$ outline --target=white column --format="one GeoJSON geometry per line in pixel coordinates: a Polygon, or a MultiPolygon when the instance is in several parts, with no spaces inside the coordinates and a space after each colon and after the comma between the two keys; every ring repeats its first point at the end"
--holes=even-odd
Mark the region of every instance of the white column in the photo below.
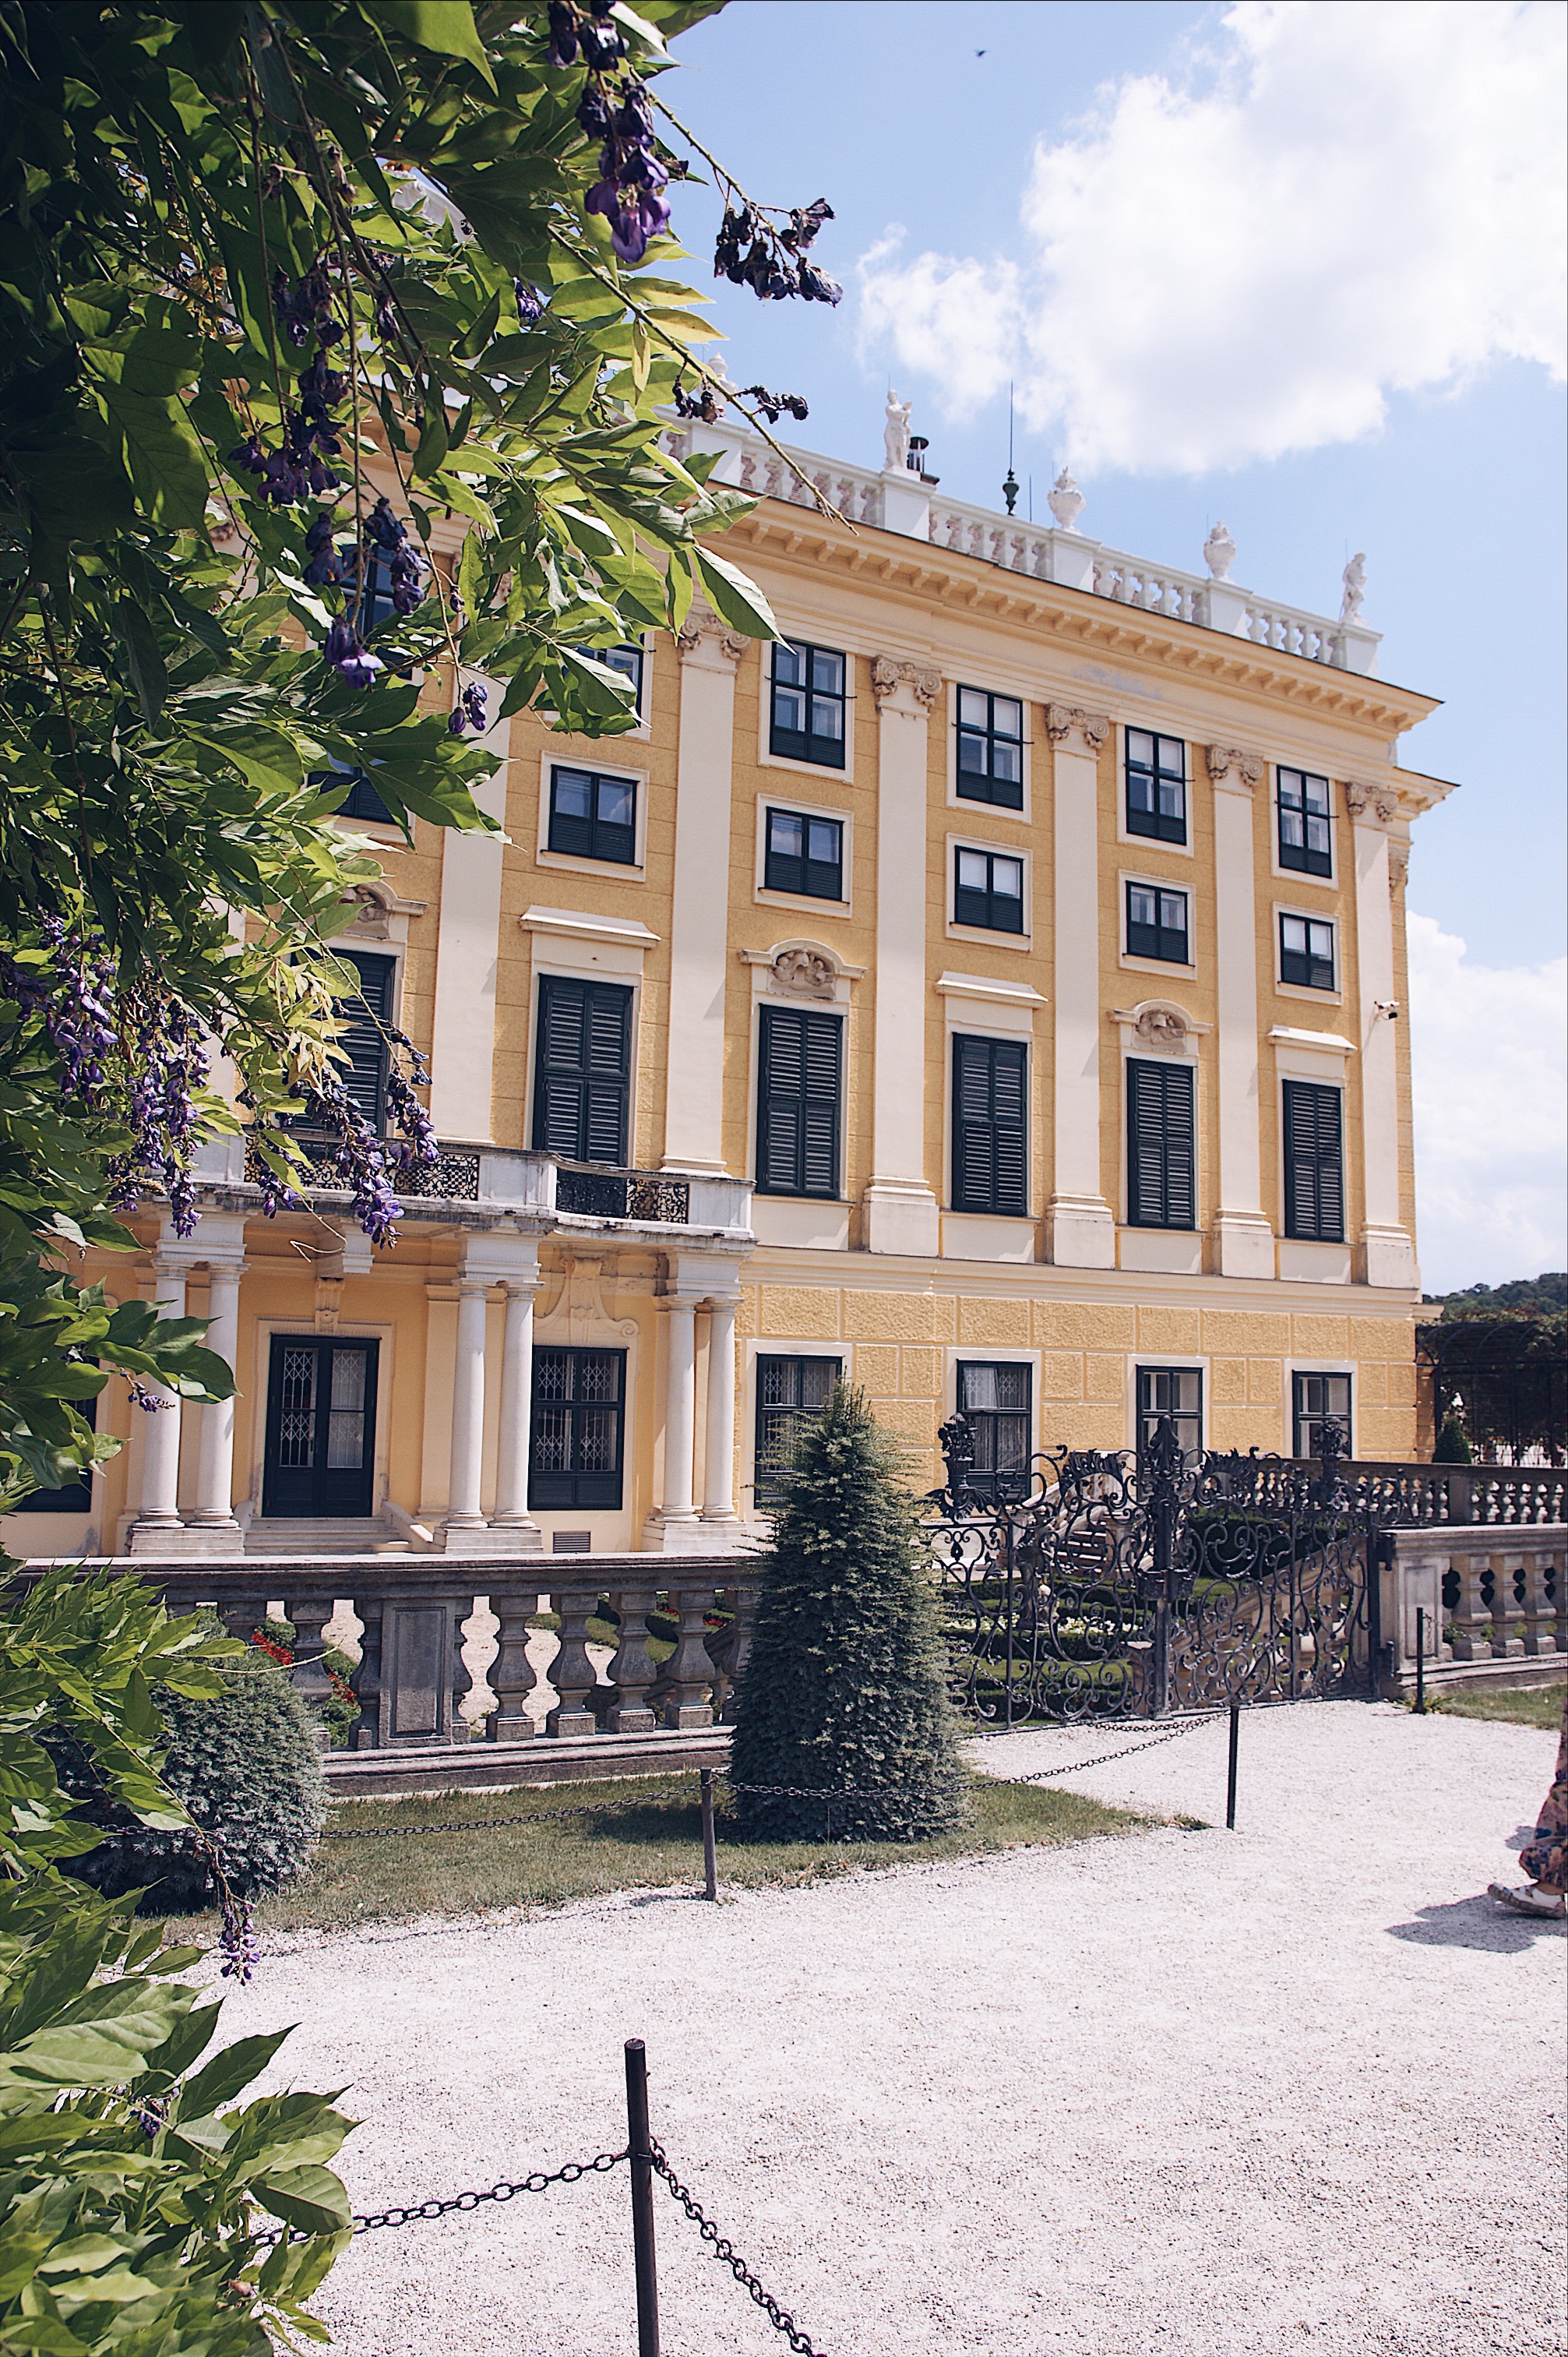
{"type": "Polygon", "coordinates": [[[865,1199],[865,1243],[871,1252],[928,1256],[940,1251],[940,1208],[926,1171],[925,1103],[926,1034],[929,996],[926,946],[929,715],[941,689],[940,674],[934,669],[881,655],[872,659],[872,686],[878,710],[877,863],[874,1099],[872,1170],[865,1199]]]}
{"type": "Polygon", "coordinates": [[[460,1280],[452,1405],[448,1504],[443,1530],[449,1534],[485,1529],[480,1500],[484,1414],[488,1276],[463,1275],[460,1280]]]}
{"type": "Polygon", "coordinates": [[[1395,1004],[1393,933],[1388,823],[1398,814],[1394,795],[1348,783],[1344,798],[1353,819],[1357,959],[1359,978],[1364,1219],[1360,1273],[1368,1286],[1398,1289],[1417,1286],[1419,1280],[1412,1239],[1401,1218],[1399,1157],[1399,1088],[1395,1046],[1395,1022],[1405,1017],[1387,1012],[1395,1004]]]}
{"type": "MultiPolygon", "coordinates": [[[[438,1135],[479,1142],[490,1138],[503,850],[500,836],[444,831],[431,1061],[430,1112],[438,1135]]],[[[475,743],[500,763],[489,780],[473,790],[478,807],[505,825],[510,721],[497,719],[506,683],[465,672],[461,683],[472,681],[487,689],[492,726],[475,743]]]]}
{"type": "Polygon", "coordinates": [[[497,1489],[492,1529],[508,1529],[521,1544],[522,1533],[532,1533],[532,1545],[541,1544],[536,1525],[529,1519],[527,1496],[530,1461],[534,1296],[537,1279],[516,1278],[506,1281],[498,1441],[497,1489]]]}
{"type": "Polygon", "coordinates": [[[694,605],[678,636],[681,683],[663,1168],[712,1175],[725,1174],[723,1140],[725,1022],[736,672],[748,641],[701,603],[694,605]]]}
{"type": "Polygon", "coordinates": [[[735,1332],[737,1302],[732,1297],[718,1297],[710,1301],[709,1315],[704,1479],[703,1517],[705,1522],[734,1523],[734,1457],[736,1403],[735,1332]]]}
{"type": "Polygon", "coordinates": [[[1047,707],[1047,730],[1054,748],[1055,1031],[1054,1184],[1047,1208],[1047,1245],[1050,1261],[1059,1265],[1110,1268],[1115,1265],[1115,1219],[1101,1190],[1101,1034],[1098,755],[1111,729],[1109,716],[1052,704],[1047,707]]]}
{"type": "Polygon", "coordinates": [[[1261,1067],[1258,1013],[1253,798],[1265,769],[1260,755],[1211,745],[1204,756],[1214,791],[1219,1201],[1216,1220],[1216,1272],[1230,1278],[1271,1279],[1275,1274],[1274,1236],[1261,1200],[1261,1067]]]}
{"type": "MultiPolygon", "coordinates": [[[[166,1534],[183,1532],[177,1499],[181,1430],[181,1405],[178,1394],[150,1380],[145,1389],[160,1403],[156,1410],[143,1412],[141,1504],[128,1540],[132,1554],[156,1551],[166,1534]]],[[[155,1307],[160,1321],[185,1317],[188,1262],[183,1257],[175,1263],[159,1256],[155,1262],[155,1307]]]]}
{"type": "MultiPolygon", "coordinates": [[[[235,1413],[234,1396],[202,1406],[199,1412],[197,1501],[188,1525],[239,1541],[240,1530],[232,1511],[232,1477],[235,1413]]],[[[240,1286],[245,1265],[238,1260],[209,1261],[209,1297],[206,1345],[234,1371],[237,1365],[240,1286]]]]}
{"type": "Polygon", "coordinates": [[[702,1527],[694,1505],[695,1406],[695,1320],[697,1307],[711,1284],[711,1272],[682,1272],[677,1261],[667,1281],[669,1288],[658,1302],[665,1326],[662,1469],[660,1501],[644,1526],[642,1546],[652,1552],[682,1552],[702,1545],[702,1527]]]}

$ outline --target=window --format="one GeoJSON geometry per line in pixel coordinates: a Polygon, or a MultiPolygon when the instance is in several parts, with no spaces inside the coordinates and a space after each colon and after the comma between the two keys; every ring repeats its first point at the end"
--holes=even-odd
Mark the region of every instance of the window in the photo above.
{"type": "Polygon", "coordinates": [[[336,1043],[349,1056],[349,1067],[337,1069],[350,1101],[379,1135],[383,1128],[389,1052],[384,1028],[392,1019],[394,961],[391,956],[355,952],[334,952],[356,968],[361,980],[358,997],[338,1002],[339,1012],[347,1026],[336,1043]]]}
{"type": "Polygon", "coordinates": [[[766,1192],[835,1198],[839,1193],[842,1018],[826,1013],[764,1006],[761,1012],[758,1094],[758,1188],[766,1192]]]}
{"type": "Polygon", "coordinates": [[[952,1203],[956,1211],[1021,1216],[1027,1213],[1027,1050],[1023,1043],[959,1035],[953,1039],[952,1203]]]}
{"type": "Polygon", "coordinates": [[[1330,787],[1327,779],[1283,767],[1276,770],[1279,866],[1326,877],[1332,875],[1330,787]]]}
{"type": "Polygon", "coordinates": [[[957,791],[961,797],[1015,810],[1023,808],[1023,705],[1017,700],[966,687],[958,688],[957,791]]]}
{"type": "Polygon", "coordinates": [[[569,1159],[624,1167],[627,1161],[631,1042],[632,990],[626,986],[547,975],[541,980],[534,1091],[533,1147],[569,1159]]]}
{"type": "Polygon", "coordinates": [[[1024,862],[1018,857],[960,848],[955,853],[954,921],[959,924],[1020,934],[1024,933],[1024,862]]]}
{"type": "MultiPolygon", "coordinates": [[[[17,1510],[28,1513],[86,1513],[91,1509],[91,1480],[90,1474],[53,1489],[36,1491],[23,1500],[17,1510]]],[[[91,1430],[96,1431],[100,1394],[74,1400],[71,1404],[91,1430]]]]}
{"type": "Polygon", "coordinates": [[[1293,1375],[1294,1455],[1297,1458],[1319,1458],[1323,1424],[1331,1421],[1338,1425],[1343,1434],[1343,1454],[1348,1454],[1350,1440],[1351,1377],[1348,1372],[1335,1373],[1297,1372],[1293,1375]]]}
{"type": "Polygon", "coordinates": [[[641,645],[628,643],[592,651],[594,659],[625,676],[633,687],[636,708],[639,717],[643,717],[644,651],[641,645]]]}
{"type": "Polygon", "coordinates": [[[549,1347],[534,1351],[529,1501],[533,1509],[583,1508],[618,1509],[622,1503],[625,1372],[625,1351],[549,1347]]]}
{"type": "Polygon", "coordinates": [[[1129,728],[1126,732],[1126,832],[1183,845],[1187,841],[1187,813],[1186,748],[1183,741],[1129,728]]]}
{"type": "Polygon", "coordinates": [[[974,1455],[966,1485],[971,1491],[998,1500],[1022,1497],[1027,1489],[1030,1469],[1032,1368],[1025,1362],[959,1362],[957,1372],[958,1408],[969,1423],[974,1455]]]}
{"type": "Polygon", "coordinates": [[[1286,1080],[1283,1084],[1285,1233],[1288,1238],[1343,1243],[1345,1235],[1342,1161],[1341,1092],[1336,1087],[1286,1080]]]}
{"type": "Polygon", "coordinates": [[[1129,1060],[1127,1067],[1128,1107],[1128,1220],[1130,1224],[1188,1230],[1196,1227],[1194,1075],[1189,1064],[1129,1060]]]}
{"type": "Polygon", "coordinates": [[[637,783],[633,780],[557,767],[551,771],[547,849],[555,853],[626,865],[636,864],[636,816],[637,783]]]}
{"type": "Polygon", "coordinates": [[[333,761],[327,770],[310,773],[306,782],[320,793],[338,790],[347,785],[347,792],[334,813],[342,818],[389,823],[398,823],[364,770],[333,761]]]}
{"type": "Polygon", "coordinates": [[[770,808],[767,814],[764,884],[766,889],[838,901],[843,901],[843,824],[839,821],[770,808]]]}
{"type": "Polygon", "coordinates": [[[392,579],[390,557],[374,554],[365,572],[359,599],[358,624],[362,636],[367,636],[382,623],[395,617],[394,587],[392,579]]]}
{"type": "Polygon", "coordinates": [[[1284,983],[1333,991],[1336,985],[1334,929],[1331,922],[1282,913],[1280,920],[1280,979],[1284,983]]]}
{"type": "Polygon", "coordinates": [[[1127,888],[1126,946],[1128,954],[1182,964],[1190,963],[1187,894],[1130,882],[1127,888]]]}
{"type": "Polygon", "coordinates": [[[798,641],[785,641],[773,647],[769,750],[776,754],[841,770],[845,767],[845,658],[843,653],[798,641]]]}
{"type": "Polygon", "coordinates": [[[1202,1375],[1199,1370],[1142,1366],[1137,1369],[1137,1437],[1140,1451],[1152,1444],[1161,1417],[1172,1417],[1183,1454],[1191,1457],[1202,1448],[1202,1375]]]}
{"type": "Polygon", "coordinates": [[[758,1511],[773,1510],[783,1501],[783,1475],[792,1462],[805,1426],[824,1405],[842,1374],[841,1359],[759,1354],[757,1363],[757,1405],[754,1499],[758,1511]]]}

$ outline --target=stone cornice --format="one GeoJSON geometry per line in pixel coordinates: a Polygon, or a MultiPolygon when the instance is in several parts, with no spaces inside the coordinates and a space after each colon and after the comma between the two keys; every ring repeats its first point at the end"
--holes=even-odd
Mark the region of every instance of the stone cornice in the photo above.
{"type": "Polygon", "coordinates": [[[725,529],[720,545],[800,568],[803,575],[835,576],[848,583],[859,580],[923,602],[935,611],[952,608],[1029,631],[1047,631],[1067,649],[1104,658],[1135,659],[1176,673],[1187,680],[1284,705],[1311,716],[1355,726],[1385,740],[1437,710],[1440,700],[1188,623],[986,564],[983,560],[864,525],[854,528],[769,500],[725,529]]]}

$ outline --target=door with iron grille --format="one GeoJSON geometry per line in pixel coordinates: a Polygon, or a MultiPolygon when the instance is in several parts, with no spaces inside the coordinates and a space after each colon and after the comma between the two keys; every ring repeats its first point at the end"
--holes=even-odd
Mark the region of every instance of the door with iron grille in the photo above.
{"type": "Polygon", "coordinates": [[[371,1508],[379,1343],[373,1340],[309,1336],[274,1336],[272,1342],[263,1482],[263,1513],[270,1517],[369,1517],[371,1508]]]}

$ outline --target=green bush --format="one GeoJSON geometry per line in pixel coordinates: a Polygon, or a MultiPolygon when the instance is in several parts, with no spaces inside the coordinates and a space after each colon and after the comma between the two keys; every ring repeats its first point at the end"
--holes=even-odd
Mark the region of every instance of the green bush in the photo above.
{"type": "MultiPolygon", "coordinates": [[[[164,1780],[189,1812],[194,1827],[220,1837],[222,1870],[235,1899],[248,1901],[288,1885],[306,1869],[318,1844],[325,1813],[325,1791],[312,1717],[290,1684],[286,1669],[251,1646],[224,1663],[224,1691],[215,1696],[189,1695],[161,1687],[153,1697],[165,1727],[164,1780]]],[[[156,1828],[141,1824],[109,1798],[78,1747],[56,1751],[63,1784],[82,1799],[90,1820],[113,1828],[113,1837],[76,1862],[72,1870],[109,1898],[143,1890],[142,1913],[191,1912],[213,1902],[214,1882],[209,1847],[193,1830],[156,1828]]],[[[222,1636],[215,1619],[201,1623],[204,1636],[222,1636]]]]}
{"type": "Polygon", "coordinates": [[[1451,1413],[1444,1417],[1433,1451],[1433,1462],[1446,1464],[1467,1464],[1473,1461],[1471,1448],[1462,1422],[1457,1415],[1451,1413]]]}
{"type": "Polygon", "coordinates": [[[736,1785],[776,1785],[872,1796],[833,1803],[762,1793],[736,1792],[742,1830],[759,1840],[914,1840],[946,1832],[961,1820],[964,1786],[947,1687],[948,1666],[932,1589],[918,1567],[914,1514],[897,1446],[876,1425],[861,1395],[841,1386],[804,1432],[765,1557],[752,1645],[738,1696],[731,1771],[736,1785]]]}

